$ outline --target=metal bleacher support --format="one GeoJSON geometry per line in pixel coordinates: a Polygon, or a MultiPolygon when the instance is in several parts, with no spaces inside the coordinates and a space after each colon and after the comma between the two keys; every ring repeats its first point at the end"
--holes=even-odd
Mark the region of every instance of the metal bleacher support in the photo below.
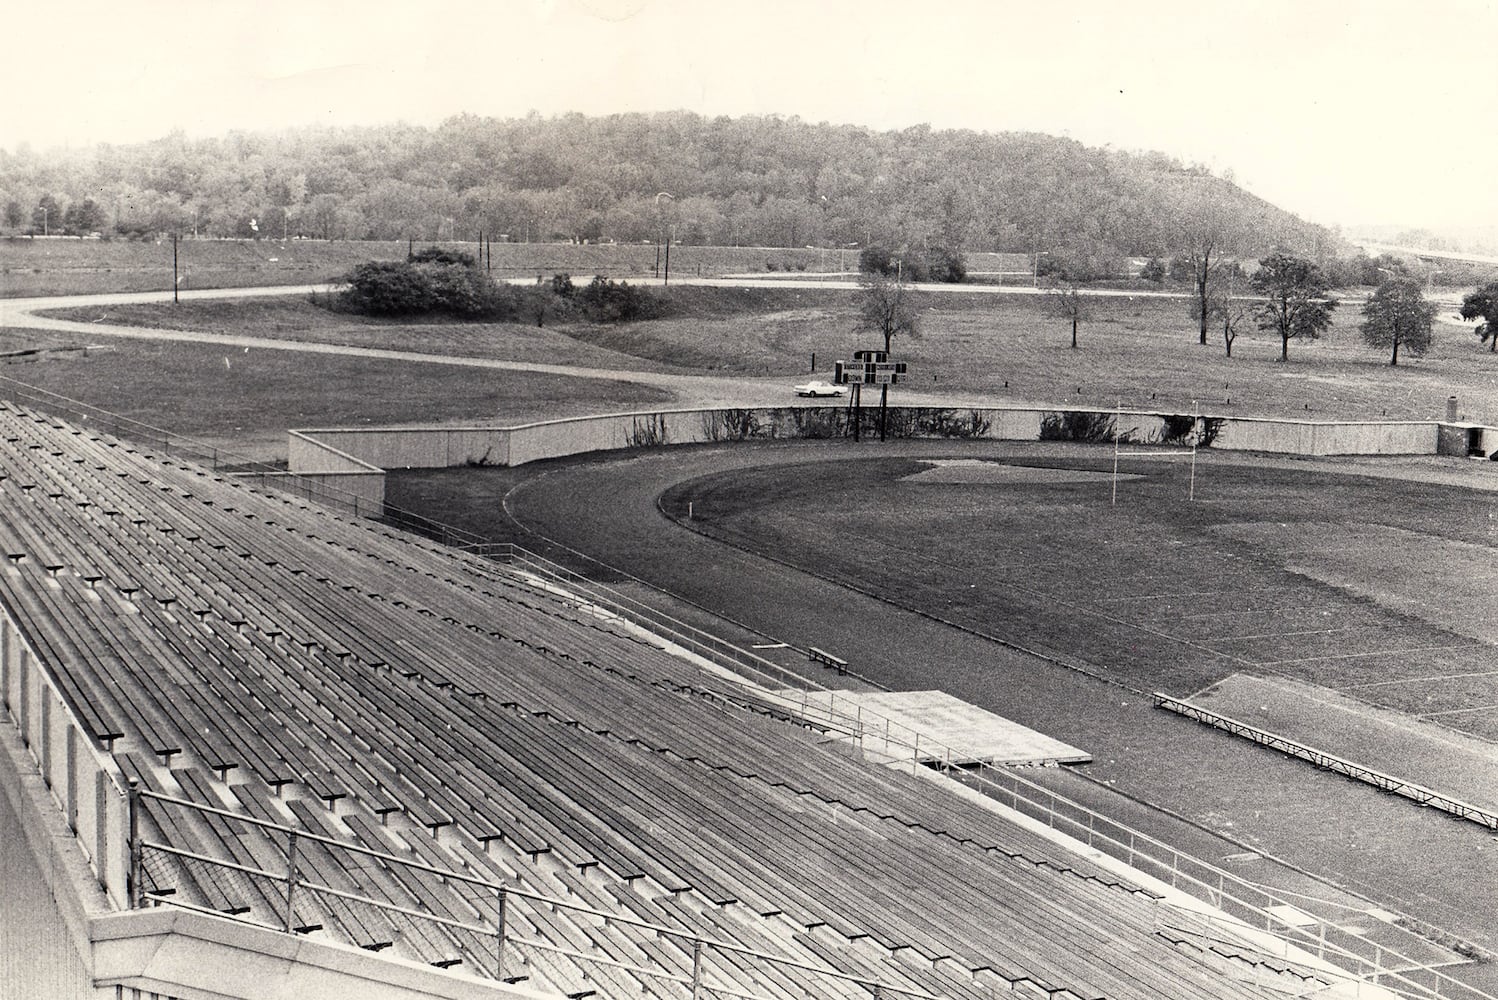
{"type": "Polygon", "coordinates": [[[807,656],[812,660],[834,669],[840,675],[847,673],[848,661],[815,647],[809,647],[807,656]]]}

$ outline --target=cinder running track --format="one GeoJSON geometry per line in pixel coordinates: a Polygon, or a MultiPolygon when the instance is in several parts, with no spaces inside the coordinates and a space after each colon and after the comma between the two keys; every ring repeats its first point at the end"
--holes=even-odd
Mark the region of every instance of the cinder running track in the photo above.
{"type": "MultiPolygon", "coordinates": [[[[848,659],[857,671],[895,689],[942,689],[1090,751],[1096,759],[1086,772],[1122,793],[1183,814],[1206,829],[1192,832],[1194,850],[1223,852],[1207,859],[1252,879],[1263,876],[1264,862],[1240,857],[1244,844],[1291,862],[1372,900],[1445,929],[1491,951],[1498,951],[1498,923],[1491,897],[1498,880],[1498,844],[1488,832],[1163,713],[1129,690],[1022,653],[940,621],[686,530],[659,513],[656,497],[676,482],[724,470],[873,455],[989,457],[1019,453],[1014,444],[902,442],[879,446],[805,442],[780,445],[669,449],[620,457],[519,469],[466,471],[469,495],[491,475],[494,503],[465,525],[495,537],[514,532],[514,524],[630,572],[640,579],[798,647],[817,646],[848,659]],[[1206,830],[1229,836],[1236,844],[1206,835],[1206,830]]],[[[1143,813],[1121,800],[1110,810],[1105,785],[1081,791],[1106,812],[1143,813]]],[[[1478,967],[1456,975],[1486,977],[1486,968],[1478,967]]],[[[434,483],[426,478],[418,488],[430,495],[434,483]]],[[[1409,467],[1405,474],[1421,476],[1430,470],[1409,467]]]]}

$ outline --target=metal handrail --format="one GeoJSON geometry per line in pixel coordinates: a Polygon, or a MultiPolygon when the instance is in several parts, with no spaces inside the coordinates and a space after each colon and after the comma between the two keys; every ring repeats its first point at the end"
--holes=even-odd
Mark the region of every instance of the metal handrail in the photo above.
{"type": "MultiPolygon", "coordinates": [[[[624,914],[611,913],[582,904],[419,862],[357,844],[301,830],[253,816],[141,788],[133,781],[130,790],[132,825],[137,829],[141,801],[153,800],[285,834],[290,840],[315,842],[329,848],[370,857],[384,863],[489,890],[500,900],[515,898],[589,916],[608,924],[626,925],[657,935],[691,942],[694,947],[734,953],[782,967],[796,969],[919,1000],[945,1000],[921,990],[823,967],[720,939],[703,936],[624,914]]],[[[296,878],[294,861],[289,861],[287,873],[270,872],[136,837],[132,846],[133,884],[142,886],[143,850],[157,850],[207,865],[289,883],[392,911],[485,934],[497,933],[494,928],[475,926],[296,878]]],[[[177,905],[175,899],[143,893],[155,902],[177,905]]],[[[583,953],[564,952],[593,962],[594,957],[583,953]]],[[[502,942],[504,938],[502,923],[497,931],[502,942]]],[[[667,978],[676,978],[667,973],[654,972],[667,978]]],[[[217,911],[208,911],[220,916],[231,916],[217,911]]]]}
{"type": "MultiPolygon", "coordinates": [[[[1076,826],[1090,844],[1100,839],[1127,851],[1127,862],[1132,868],[1136,858],[1144,858],[1163,867],[1165,861],[1140,851],[1140,844],[1162,850],[1171,862],[1172,886],[1181,878],[1206,891],[1205,901],[1219,907],[1229,900],[1263,920],[1265,929],[1273,932],[1275,918],[1264,907],[1225,890],[1229,884],[1272,901],[1267,905],[1281,905],[1274,893],[1214,865],[1026,779],[1015,772],[978,760],[973,768],[961,768],[979,783],[1008,794],[1018,809],[1019,788],[1029,790],[1022,801],[1049,814],[1054,827],[1056,819],[1076,826]],[[1215,893],[1213,883],[1180,870],[1182,860],[1216,878],[1215,893]],[[1129,836],[1126,842],[1096,831],[1097,820],[1129,836]],[[1088,825],[1057,812],[1059,803],[1088,817],[1088,825]],[[1002,774],[1003,782],[993,776],[1002,774]]],[[[1286,934],[1323,950],[1369,968],[1372,975],[1396,978],[1421,995],[1431,997],[1467,996],[1484,1000],[1498,1000],[1490,994],[1414,960],[1391,947],[1368,941],[1375,951],[1372,959],[1324,939],[1328,929],[1352,942],[1364,942],[1360,936],[1347,933],[1321,917],[1316,917],[1322,938],[1294,925],[1285,924],[1286,934]],[[1408,971],[1423,970],[1438,980],[1434,990],[1385,967],[1379,959],[1389,957],[1408,966],[1408,971]]],[[[859,714],[832,720],[836,709],[836,692],[829,692],[827,719],[840,723],[843,731],[864,745],[870,734],[867,716],[885,724],[873,736],[911,751],[914,766],[926,762],[940,764],[945,772],[954,769],[950,761],[964,759],[947,745],[926,736],[924,754],[921,732],[859,706],[859,714]],[[892,733],[901,728],[913,736],[905,741],[892,733]]],[[[808,721],[821,718],[820,706],[802,702],[808,721]]]]}

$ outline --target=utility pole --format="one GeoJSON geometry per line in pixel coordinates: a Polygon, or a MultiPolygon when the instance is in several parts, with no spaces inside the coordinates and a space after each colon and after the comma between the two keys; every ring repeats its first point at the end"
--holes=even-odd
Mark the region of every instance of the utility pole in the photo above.
{"type": "MultiPolygon", "coordinates": [[[[666,253],[665,264],[665,283],[669,282],[669,256],[670,230],[660,206],[660,199],[664,197],[674,202],[674,197],[670,192],[661,191],[654,197],[657,214],[657,222],[665,234],[666,253]]],[[[661,243],[658,237],[657,244],[656,276],[661,276],[661,243]]]]}
{"type": "Polygon", "coordinates": [[[173,231],[172,238],[173,262],[173,301],[175,305],[179,300],[178,252],[178,234],[173,231]]]}

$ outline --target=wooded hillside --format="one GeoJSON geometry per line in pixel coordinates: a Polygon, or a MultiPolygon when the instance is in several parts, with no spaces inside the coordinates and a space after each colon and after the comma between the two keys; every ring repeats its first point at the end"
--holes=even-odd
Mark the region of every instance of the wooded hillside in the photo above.
{"type": "Polygon", "coordinates": [[[179,133],[150,143],[42,153],[0,151],[0,228],[7,232],[196,232],[201,235],[434,240],[485,234],[496,240],[653,241],[669,227],[677,242],[725,245],[804,246],[946,246],[968,250],[1148,255],[1188,252],[1206,205],[1230,252],[1252,256],[1277,245],[1318,257],[1333,251],[1336,238],[1222,179],[1159,154],[1099,149],[1044,134],[931,130],[923,126],[890,133],[776,117],[716,118],[673,112],[501,120],[463,115],[432,129],[405,125],[229,134],[221,138],[189,139],[179,133]]]}

